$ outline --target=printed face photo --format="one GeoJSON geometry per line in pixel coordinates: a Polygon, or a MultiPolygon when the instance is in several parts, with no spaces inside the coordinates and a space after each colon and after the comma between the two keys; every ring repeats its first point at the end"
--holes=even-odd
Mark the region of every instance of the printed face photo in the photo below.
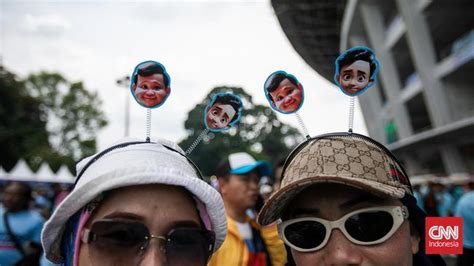
{"type": "Polygon", "coordinates": [[[220,93],[215,95],[211,101],[207,106],[204,113],[204,121],[206,128],[210,130],[215,132],[229,129],[231,127],[240,120],[240,114],[243,106],[239,96],[229,93],[220,93]]]}
{"type": "Polygon", "coordinates": [[[348,49],[337,58],[335,62],[335,69],[334,80],[344,94],[351,96],[357,96],[362,94],[369,88],[375,84],[377,75],[379,70],[379,63],[373,51],[367,47],[361,46],[356,46],[348,49]]]}
{"type": "Polygon", "coordinates": [[[356,94],[364,89],[368,86],[370,79],[370,66],[369,62],[361,60],[357,60],[351,64],[342,67],[340,71],[339,78],[339,82],[341,87],[347,94],[352,95],[356,94]]]}
{"type": "Polygon", "coordinates": [[[280,70],[273,73],[269,76],[265,82],[264,87],[264,92],[269,103],[272,109],[282,113],[287,114],[293,113],[299,110],[303,104],[304,98],[304,93],[302,85],[293,75],[280,70]]]}
{"type": "Polygon", "coordinates": [[[291,113],[296,111],[300,106],[302,102],[302,88],[292,83],[289,79],[285,78],[273,92],[270,92],[271,99],[275,108],[284,113],[291,113]]]}
{"type": "Polygon", "coordinates": [[[169,77],[162,65],[156,62],[148,61],[138,65],[138,66],[133,74],[132,84],[131,85],[132,93],[136,101],[141,105],[148,108],[152,108],[160,106],[165,102],[170,93],[169,82],[169,77]]]}
{"type": "Polygon", "coordinates": [[[226,105],[218,103],[216,103],[210,108],[209,109],[207,115],[207,124],[209,128],[214,129],[222,129],[228,127],[228,126],[230,122],[233,118],[235,116],[236,112],[232,106],[230,105],[226,105]]]}

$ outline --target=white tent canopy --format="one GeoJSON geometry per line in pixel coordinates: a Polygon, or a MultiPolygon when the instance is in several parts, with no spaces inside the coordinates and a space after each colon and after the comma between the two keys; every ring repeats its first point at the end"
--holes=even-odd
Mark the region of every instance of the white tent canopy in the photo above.
{"type": "Polygon", "coordinates": [[[56,182],[55,179],[55,174],[47,163],[43,163],[35,174],[34,177],[35,177],[37,181],[44,182],[56,182]]]}
{"type": "Polygon", "coordinates": [[[63,164],[56,174],[57,181],[55,182],[64,183],[74,183],[75,179],[75,177],[73,176],[65,165],[64,166],[63,164]]]}
{"type": "Polygon", "coordinates": [[[34,173],[23,159],[20,159],[10,172],[6,175],[7,179],[7,180],[16,181],[34,181],[34,173]]]}
{"type": "Polygon", "coordinates": [[[40,167],[36,173],[34,173],[23,159],[20,159],[10,172],[5,172],[3,168],[0,165],[0,180],[13,181],[43,182],[56,183],[74,183],[75,177],[70,173],[68,169],[65,165],[61,166],[57,173],[53,172],[48,164],[44,162],[40,167]]]}

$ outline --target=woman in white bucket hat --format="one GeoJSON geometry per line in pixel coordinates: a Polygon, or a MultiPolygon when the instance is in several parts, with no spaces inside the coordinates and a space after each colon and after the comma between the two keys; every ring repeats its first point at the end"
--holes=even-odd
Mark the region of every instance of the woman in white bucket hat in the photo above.
{"type": "Polygon", "coordinates": [[[174,143],[163,140],[145,141],[127,139],[95,155],[85,159],[77,164],[77,177],[74,189],[58,207],[45,225],[42,234],[42,240],[47,259],[65,265],[205,265],[214,251],[220,247],[226,235],[227,227],[222,199],[217,191],[204,181],[198,169],[184,154],[181,148],[174,143]]]}

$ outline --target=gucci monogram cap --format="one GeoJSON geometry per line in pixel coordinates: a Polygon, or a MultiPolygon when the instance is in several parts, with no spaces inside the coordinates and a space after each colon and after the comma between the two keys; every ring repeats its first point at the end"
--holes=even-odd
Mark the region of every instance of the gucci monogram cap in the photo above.
{"type": "Polygon", "coordinates": [[[286,160],[282,178],[281,189],[271,196],[260,212],[257,221],[263,225],[268,225],[281,217],[287,206],[295,196],[309,186],[325,183],[337,183],[355,187],[381,197],[402,199],[406,194],[413,195],[409,180],[403,169],[392,154],[382,145],[366,136],[353,133],[332,133],[313,138],[308,140],[295,149],[286,160]]]}

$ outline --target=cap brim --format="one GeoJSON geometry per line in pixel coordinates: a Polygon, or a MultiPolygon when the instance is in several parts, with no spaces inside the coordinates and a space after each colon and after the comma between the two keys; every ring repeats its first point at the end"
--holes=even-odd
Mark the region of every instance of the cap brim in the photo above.
{"type": "Polygon", "coordinates": [[[270,164],[264,161],[256,161],[255,163],[230,170],[230,174],[236,174],[240,175],[242,174],[246,174],[256,169],[257,169],[260,176],[266,176],[271,174],[271,168],[270,164]]]}
{"type": "Polygon", "coordinates": [[[365,179],[345,177],[325,176],[327,177],[311,177],[302,179],[285,186],[271,196],[267,202],[265,203],[258,216],[257,222],[262,225],[268,225],[274,222],[278,219],[281,218],[289,203],[303,190],[311,185],[323,183],[334,183],[341,184],[357,188],[383,198],[394,198],[401,199],[405,194],[405,190],[402,188],[397,188],[391,185],[386,184],[382,184],[379,182],[365,179]]]}

